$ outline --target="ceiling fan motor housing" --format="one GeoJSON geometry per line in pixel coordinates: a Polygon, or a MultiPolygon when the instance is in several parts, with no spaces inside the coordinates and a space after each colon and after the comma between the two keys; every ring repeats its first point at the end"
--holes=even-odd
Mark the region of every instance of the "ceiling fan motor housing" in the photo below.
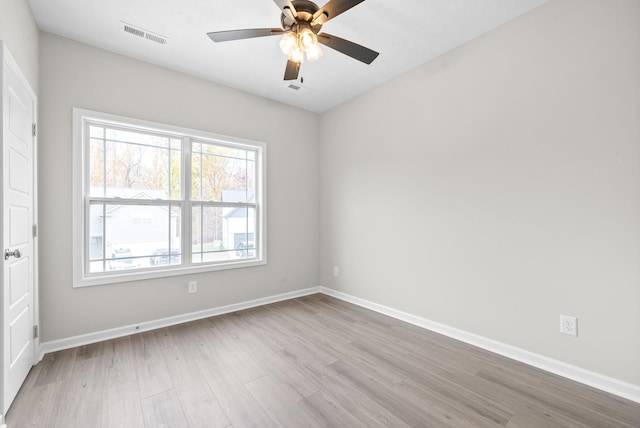
{"type": "MultiPolygon", "coordinates": [[[[288,13],[283,12],[281,19],[282,26],[285,31],[295,31],[304,28],[309,28],[316,34],[320,31],[322,24],[318,22],[312,24],[314,15],[320,8],[314,3],[308,0],[294,0],[291,2],[296,12],[296,16],[292,20],[288,13]]],[[[285,9],[289,9],[286,6],[285,9]]]]}

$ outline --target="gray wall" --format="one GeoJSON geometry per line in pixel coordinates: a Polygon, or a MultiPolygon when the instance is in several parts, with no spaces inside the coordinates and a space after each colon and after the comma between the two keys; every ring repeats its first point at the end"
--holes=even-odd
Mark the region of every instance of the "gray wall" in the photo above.
{"type": "Polygon", "coordinates": [[[640,127],[640,3],[636,0],[554,0],[494,31],[322,115],[321,124],[321,279],[324,286],[610,376],[640,385],[640,127]],[[559,334],[559,314],[578,316],[579,338],[559,334]],[[332,266],[340,266],[340,277],[332,277],[332,266]]]}
{"type": "Polygon", "coordinates": [[[6,44],[9,50],[34,91],[38,94],[38,75],[39,71],[38,62],[38,53],[39,33],[27,0],[0,0],[0,40],[6,44]]]}
{"type": "Polygon", "coordinates": [[[314,114],[101,50],[46,33],[41,33],[40,130],[40,307],[43,342],[130,324],[162,318],[315,286],[319,284],[319,224],[318,117],[314,114]],[[72,107],[89,109],[266,142],[268,147],[268,265],[227,271],[76,289],[72,288],[71,232],[72,144],[72,107]],[[186,281],[199,280],[199,293],[191,295],[186,293],[186,281]],[[292,132],[283,124],[296,123],[299,129],[309,130],[303,134],[292,132]]]}

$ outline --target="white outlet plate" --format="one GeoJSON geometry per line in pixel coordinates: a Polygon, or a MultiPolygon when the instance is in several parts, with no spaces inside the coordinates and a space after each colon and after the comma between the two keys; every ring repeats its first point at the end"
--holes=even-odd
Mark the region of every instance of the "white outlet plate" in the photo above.
{"type": "Polygon", "coordinates": [[[560,331],[561,333],[577,337],[577,318],[575,317],[564,315],[560,315],[560,331]]]}
{"type": "Polygon", "coordinates": [[[197,291],[197,281],[189,281],[188,286],[188,293],[191,294],[196,293],[197,291]]]}
{"type": "Polygon", "coordinates": [[[338,266],[334,266],[333,269],[333,275],[336,277],[340,276],[339,275],[339,268],[338,266]]]}

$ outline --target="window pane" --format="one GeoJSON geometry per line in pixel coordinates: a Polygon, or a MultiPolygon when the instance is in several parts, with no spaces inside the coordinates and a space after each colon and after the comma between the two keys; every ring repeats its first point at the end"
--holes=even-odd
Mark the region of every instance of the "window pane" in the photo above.
{"type": "Polygon", "coordinates": [[[192,148],[192,200],[227,202],[253,202],[255,191],[255,153],[251,151],[230,148],[207,143],[193,143],[192,148]]]}
{"type": "MultiPolygon", "coordinates": [[[[104,132],[104,138],[90,138],[90,170],[91,184],[90,195],[113,197],[145,199],[180,199],[181,195],[180,179],[181,175],[181,150],[177,144],[180,140],[163,136],[106,128],[104,132]]],[[[91,127],[91,133],[100,135],[97,128],[91,127]]]]}
{"type": "Polygon", "coordinates": [[[229,259],[229,252],[225,247],[223,240],[223,231],[224,225],[223,208],[219,207],[204,207],[194,204],[192,212],[193,216],[192,227],[192,263],[208,262],[225,260],[229,259]]]}
{"type": "Polygon", "coordinates": [[[170,155],[170,166],[168,171],[169,179],[169,190],[170,194],[168,199],[175,200],[179,200],[182,198],[181,179],[181,169],[182,155],[181,148],[177,150],[171,150],[170,155]]]}
{"type": "Polygon", "coordinates": [[[89,130],[90,138],[94,138],[103,139],[104,137],[104,127],[95,125],[91,125],[89,130]]]}
{"type": "Polygon", "coordinates": [[[120,205],[97,203],[92,203],[90,211],[90,272],[96,272],[131,269],[162,265],[173,265],[181,263],[180,238],[181,209],[177,206],[161,205],[120,205]],[[107,220],[103,225],[103,218],[107,220]],[[103,227],[105,232],[103,237],[103,227]]]}
{"type": "Polygon", "coordinates": [[[89,240],[89,260],[90,272],[102,272],[105,270],[104,255],[104,240],[103,225],[105,204],[95,204],[90,207],[89,240]]]}
{"type": "Polygon", "coordinates": [[[192,263],[215,262],[227,260],[246,259],[256,257],[255,234],[255,209],[251,207],[202,207],[196,204],[193,208],[193,234],[192,263]]]}
{"type": "Polygon", "coordinates": [[[192,155],[192,172],[191,199],[199,201],[202,200],[202,188],[201,184],[202,180],[202,158],[200,154],[193,152],[192,155]]]}
{"type": "Polygon", "coordinates": [[[255,229],[255,209],[248,207],[240,207],[238,208],[225,208],[225,222],[226,242],[234,248],[233,258],[252,258],[256,256],[255,229]]]}
{"type": "Polygon", "coordinates": [[[105,193],[104,188],[105,184],[104,180],[105,176],[104,151],[104,144],[103,140],[91,138],[89,149],[90,157],[90,185],[91,187],[90,192],[92,196],[104,197],[105,193]]]}

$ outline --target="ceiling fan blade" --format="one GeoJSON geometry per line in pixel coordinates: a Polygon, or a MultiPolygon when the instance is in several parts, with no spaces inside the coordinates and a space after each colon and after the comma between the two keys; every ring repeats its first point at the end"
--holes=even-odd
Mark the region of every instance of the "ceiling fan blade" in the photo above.
{"type": "Polygon", "coordinates": [[[281,28],[263,28],[261,29],[251,29],[233,30],[213,32],[207,33],[210,39],[216,42],[221,42],[252,38],[276,35],[285,33],[281,28]]]}
{"type": "Polygon", "coordinates": [[[274,3],[278,6],[281,11],[285,11],[283,10],[288,7],[291,13],[294,17],[298,16],[295,8],[290,0],[274,0],[274,3]]]}
{"type": "Polygon", "coordinates": [[[360,61],[367,64],[371,64],[377,57],[379,53],[370,49],[350,41],[326,33],[318,34],[318,41],[323,44],[333,49],[360,61]]]}
{"type": "Polygon", "coordinates": [[[288,60],[287,63],[284,76],[284,80],[296,80],[298,76],[300,67],[300,63],[295,62],[288,60]]]}
{"type": "Polygon", "coordinates": [[[316,21],[321,15],[325,15],[325,17],[322,21],[323,23],[334,18],[340,14],[352,8],[365,0],[329,0],[325,5],[321,7],[318,11],[314,13],[312,21],[316,21]]]}

